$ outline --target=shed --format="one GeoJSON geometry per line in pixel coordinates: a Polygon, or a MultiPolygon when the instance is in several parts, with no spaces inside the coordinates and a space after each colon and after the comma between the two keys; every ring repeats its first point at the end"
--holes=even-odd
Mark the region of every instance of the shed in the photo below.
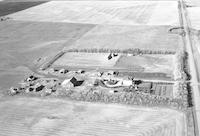
{"type": "Polygon", "coordinates": [[[118,53],[113,53],[114,58],[115,57],[118,56],[118,53]]]}
{"type": "Polygon", "coordinates": [[[59,72],[61,74],[65,74],[69,72],[69,70],[65,69],[60,69],[59,72]]]}
{"type": "Polygon", "coordinates": [[[35,75],[31,75],[25,80],[28,81],[33,81],[38,79],[38,77],[33,76],[35,75]]]}
{"type": "Polygon", "coordinates": [[[85,71],[80,69],[81,70],[76,71],[76,73],[81,74],[85,73],[85,71]]]}
{"type": "Polygon", "coordinates": [[[135,85],[138,85],[142,83],[142,81],[140,80],[133,80],[135,85]]]}
{"type": "Polygon", "coordinates": [[[112,59],[112,54],[110,53],[108,57],[108,60],[112,59]]]}
{"type": "Polygon", "coordinates": [[[43,85],[41,85],[37,87],[36,86],[35,91],[38,92],[42,90],[44,90],[42,89],[46,86],[43,85]]]}

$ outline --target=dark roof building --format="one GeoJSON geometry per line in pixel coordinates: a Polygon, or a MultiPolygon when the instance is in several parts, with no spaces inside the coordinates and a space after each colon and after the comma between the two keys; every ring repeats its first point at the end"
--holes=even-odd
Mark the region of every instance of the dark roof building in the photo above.
{"type": "Polygon", "coordinates": [[[43,85],[41,85],[35,88],[36,93],[37,92],[43,90],[43,88],[46,86],[43,85]]]}
{"type": "Polygon", "coordinates": [[[70,81],[73,85],[74,87],[79,86],[81,86],[83,84],[84,80],[80,80],[78,81],[74,76],[70,81]]]}
{"type": "Polygon", "coordinates": [[[108,59],[108,60],[112,59],[112,54],[109,54],[108,59]]]}

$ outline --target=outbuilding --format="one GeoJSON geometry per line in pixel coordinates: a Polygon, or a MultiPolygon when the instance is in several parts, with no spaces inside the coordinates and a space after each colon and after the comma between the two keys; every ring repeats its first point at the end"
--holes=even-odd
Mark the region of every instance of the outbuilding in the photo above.
{"type": "Polygon", "coordinates": [[[65,74],[69,72],[69,70],[65,69],[60,69],[59,72],[61,74],[65,74]]]}
{"type": "Polygon", "coordinates": [[[35,88],[36,93],[37,92],[38,92],[43,90],[45,86],[43,85],[41,85],[35,88]]]}
{"type": "Polygon", "coordinates": [[[112,54],[110,53],[108,57],[108,60],[112,59],[112,54]]]}

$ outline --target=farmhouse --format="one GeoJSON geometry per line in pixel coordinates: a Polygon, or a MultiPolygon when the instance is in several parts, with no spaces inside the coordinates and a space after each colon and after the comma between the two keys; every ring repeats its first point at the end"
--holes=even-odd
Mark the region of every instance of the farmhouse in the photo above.
{"type": "Polygon", "coordinates": [[[84,80],[77,80],[74,76],[73,78],[64,80],[61,85],[62,87],[67,88],[75,87],[80,86],[83,84],[84,80]]]}
{"type": "Polygon", "coordinates": [[[78,81],[74,76],[70,81],[73,85],[74,87],[79,86],[81,86],[84,81],[85,80],[80,80],[78,81]]]}

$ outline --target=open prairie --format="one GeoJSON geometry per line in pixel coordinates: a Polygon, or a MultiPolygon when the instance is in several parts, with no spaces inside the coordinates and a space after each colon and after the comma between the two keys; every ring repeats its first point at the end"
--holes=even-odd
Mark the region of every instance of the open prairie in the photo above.
{"type": "Polygon", "coordinates": [[[112,136],[128,136],[132,135],[137,136],[141,135],[146,136],[186,136],[187,130],[184,124],[186,123],[185,116],[183,113],[173,110],[161,108],[146,108],[129,106],[125,106],[110,104],[94,104],[82,102],[77,102],[58,99],[51,99],[25,98],[17,98],[13,99],[6,98],[1,99],[0,112],[0,129],[1,135],[6,136],[18,136],[16,135],[25,136],[62,136],[66,135],[77,136],[89,136],[87,135],[103,136],[107,135],[112,136]]]}
{"type": "Polygon", "coordinates": [[[116,49],[120,50],[133,49],[137,48],[147,50],[161,50],[166,51],[164,50],[174,51],[178,50],[183,47],[182,46],[182,40],[180,35],[174,34],[169,33],[168,30],[172,27],[170,26],[142,26],[144,25],[136,26],[121,26],[111,25],[113,26],[105,25],[99,25],[94,28],[85,34],[78,40],[73,44],[70,46],[66,46],[66,50],[71,48],[76,49],[94,49],[92,48],[101,49],[116,49]]]}

